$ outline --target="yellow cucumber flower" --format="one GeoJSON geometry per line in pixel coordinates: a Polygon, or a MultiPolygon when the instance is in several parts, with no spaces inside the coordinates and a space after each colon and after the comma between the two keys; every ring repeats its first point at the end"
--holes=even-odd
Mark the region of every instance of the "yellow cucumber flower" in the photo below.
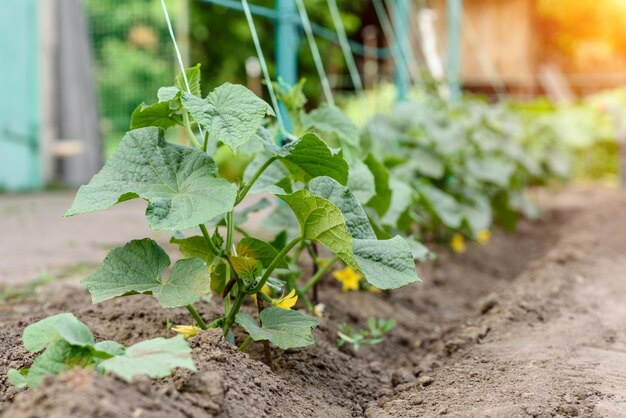
{"type": "Polygon", "coordinates": [[[277,300],[272,300],[272,305],[283,309],[289,310],[296,304],[298,297],[294,288],[289,292],[289,294],[277,300]]]}
{"type": "Polygon", "coordinates": [[[462,234],[458,233],[454,233],[450,242],[450,246],[453,251],[460,254],[460,253],[464,253],[466,251],[466,247],[464,237],[462,234]]]}
{"type": "Polygon", "coordinates": [[[333,277],[342,283],[342,291],[347,292],[352,290],[357,291],[359,290],[359,282],[362,277],[360,273],[347,265],[344,269],[338,270],[333,272],[333,277]]]}
{"type": "Polygon", "coordinates": [[[177,325],[171,328],[174,332],[175,332],[181,335],[186,339],[190,338],[196,335],[196,334],[202,329],[198,327],[193,325],[177,325]]]}
{"type": "Polygon", "coordinates": [[[477,242],[481,245],[486,245],[490,240],[491,236],[491,232],[488,230],[481,230],[476,234],[476,238],[477,242]]]}

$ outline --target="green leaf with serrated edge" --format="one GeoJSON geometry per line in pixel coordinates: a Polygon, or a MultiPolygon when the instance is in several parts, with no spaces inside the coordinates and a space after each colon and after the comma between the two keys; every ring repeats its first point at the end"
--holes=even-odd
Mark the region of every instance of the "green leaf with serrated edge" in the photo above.
{"type": "Polygon", "coordinates": [[[348,186],[359,202],[364,205],[376,194],[376,189],[374,176],[366,165],[361,160],[356,160],[351,164],[349,173],[348,186]]]}
{"type": "MultiPolygon", "coordinates": [[[[246,256],[260,261],[263,267],[267,268],[276,257],[278,255],[278,251],[271,245],[264,241],[251,237],[245,237],[236,246],[238,256],[246,256]]],[[[283,260],[276,266],[279,268],[288,268],[287,264],[285,260],[283,260]]]]}
{"type": "Polygon", "coordinates": [[[252,279],[257,277],[261,275],[263,268],[263,266],[260,261],[254,258],[246,256],[234,256],[230,258],[230,260],[233,268],[239,277],[245,279],[252,279]]]}
{"type": "Polygon", "coordinates": [[[262,326],[259,326],[255,320],[246,314],[242,313],[237,314],[235,320],[238,324],[242,326],[254,341],[268,340],[277,347],[284,349],[309,346],[315,343],[314,337],[311,332],[313,328],[319,325],[319,320],[305,315],[300,312],[292,310],[288,310],[276,307],[271,307],[261,311],[259,315],[262,326]]]}
{"type": "Polygon", "coordinates": [[[131,118],[130,129],[135,129],[147,127],[159,127],[165,130],[182,122],[180,116],[176,115],[170,107],[168,102],[162,102],[151,105],[142,104],[137,107],[132,114],[131,118]]]}
{"type": "Polygon", "coordinates": [[[129,132],[122,141],[118,149],[89,184],[81,187],[72,206],[64,216],[68,216],[100,210],[107,209],[118,203],[138,197],[148,201],[146,216],[151,228],[171,231],[190,229],[232,210],[237,193],[236,186],[223,179],[217,178],[217,169],[213,160],[200,150],[172,144],[166,142],[161,129],[151,127],[139,129],[129,132]]]}
{"type": "Polygon", "coordinates": [[[189,92],[194,96],[201,97],[201,67],[199,63],[196,66],[185,69],[185,73],[187,80],[186,84],[182,74],[177,74],[175,82],[175,87],[182,91],[189,92]],[[187,86],[187,82],[189,85],[190,91],[188,91],[187,86]]]}
{"type": "Polygon", "coordinates": [[[309,182],[307,189],[313,194],[329,201],[337,207],[341,211],[348,231],[353,238],[376,239],[375,233],[370,223],[366,213],[351,191],[348,187],[343,186],[331,178],[327,177],[317,177],[309,182]]]}
{"type": "Polygon", "coordinates": [[[255,136],[258,129],[262,126],[266,115],[274,116],[272,108],[265,102],[244,86],[225,83],[210,93],[206,99],[202,99],[184,92],[181,96],[181,102],[197,123],[208,131],[213,138],[224,143],[234,150],[255,136]]]}
{"type": "Polygon", "coordinates": [[[310,130],[317,131],[323,134],[328,133],[336,135],[342,144],[344,143],[355,148],[359,146],[359,130],[354,124],[338,107],[326,104],[322,104],[318,108],[303,116],[303,123],[306,130],[310,130]]]}
{"type": "Polygon", "coordinates": [[[333,178],[343,185],[347,185],[349,168],[347,163],[343,158],[341,152],[334,153],[319,137],[312,133],[308,133],[299,139],[282,147],[278,147],[274,145],[266,145],[266,149],[278,156],[280,160],[289,171],[295,180],[306,183],[312,178],[325,175],[333,178]]]}
{"type": "Polygon", "coordinates": [[[24,347],[31,352],[37,352],[54,342],[61,340],[73,345],[84,347],[94,345],[94,338],[91,332],[87,326],[70,313],[61,313],[41,320],[26,327],[22,336],[24,347]]]}
{"type": "Polygon", "coordinates": [[[193,371],[197,370],[191,356],[191,349],[182,336],[179,335],[170,339],[159,338],[143,341],[127,348],[124,355],[111,358],[103,361],[99,364],[99,368],[107,372],[115,374],[130,382],[135,375],[144,375],[157,378],[165,377],[171,374],[172,370],[179,368],[185,368],[193,371]]]}
{"type": "Polygon", "coordinates": [[[396,226],[401,215],[412,204],[413,196],[413,189],[407,184],[401,181],[392,178],[389,183],[392,192],[391,203],[388,210],[381,219],[381,224],[392,226],[396,226]]]}
{"type": "Polygon", "coordinates": [[[169,242],[178,245],[179,250],[184,258],[189,258],[196,257],[205,261],[209,266],[215,257],[215,255],[211,251],[208,244],[203,236],[194,236],[186,238],[180,238],[172,237],[169,242]]]}
{"type": "Polygon", "coordinates": [[[354,256],[366,279],[369,283],[381,289],[395,289],[413,283],[421,282],[415,270],[415,263],[409,246],[405,240],[399,236],[386,240],[364,239],[353,239],[353,248],[354,256]]]}
{"type": "Polygon", "coordinates": [[[15,369],[9,369],[7,373],[7,378],[10,384],[14,386],[19,389],[23,388],[27,386],[27,382],[26,377],[28,373],[29,369],[23,369],[19,370],[15,369]]]}
{"type": "Polygon", "coordinates": [[[162,281],[162,276],[171,263],[167,254],[157,243],[150,239],[132,241],[121,247],[117,248],[111,251],[97,270],[82,281],[91,294],[93,303],[98,303],[115,297],[136,294],[152,294],[164,308],[170,308],[189,305],[197,301],[204,295],[208,294],[210,289],[210,280],[207,264],[199,258],[191,258],[179,260],[174,264],[167,281],[162,281]]]}
{"type": "Polygon", "coordinates": [[[64,371],[77,367],[85,368],[94,367],[94,363],[92,351],[92,347],[82,347],[70,344],[62,340],[59,340],[49,345],[45,351],[35,359],[26,376],[26,383],[31,388],[35,388],[45,376],[49,374],[55,376],[64,371]]]}
{"type": "Polygon", "coordinates": [[[173,86],[168,86],[170,87],[162,87],[158,89],[157,95],[159,102],[168,102],[175,99],[180,92],[180,91],[177,87],[173,86]]]}
{"type": "Polygon", "coordinates": [[[331,202],[340,210],[343,216],[348,230],[352,237],[352,252],[366,280],[373,285],[382,289],[396,288],[419,281],[415,271],[415,267],[410,249],[401,237],[397,237],[387,240],[377,240],[375,233],[364,210],[348,188],[327,177],[319,177],[311,181],[307,187],[310,192],[331,202]]]}
{"type": "Polygon", "coordinates": [[[342,213],[334,204],[323,198],[314,195],[307,190],[301,190],[292,194],[286,195],[276,195],[281,199],[287,203],[297,218],[301,228],[303,238],[307,240],[316,241],[322,244],[339,257],[342,261],[356,269],[360,269],[359,268],[352,254],[352,238],[347,229],[342,213]]]}
{"type": "Polygon", "coordinates": [[[374,177],[376,193],[365,205],[372,208],[377,212],[379,216],[383,216],[388,209],[391,203],[391,197],[392,193],[389,184],[389,173],[385,166],[376,159],[372,154],[368,154],[364,162],[374,177]]]}

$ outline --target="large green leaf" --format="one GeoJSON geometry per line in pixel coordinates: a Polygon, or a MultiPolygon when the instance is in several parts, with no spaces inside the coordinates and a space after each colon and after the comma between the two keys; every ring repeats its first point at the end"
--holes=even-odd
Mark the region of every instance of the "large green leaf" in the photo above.
{"type": "Polygon", "coordinates": [[[92,347],[82,347],[70,344],[62,340],[58,340],[48,346],[45,352],[44,352],[36,358],[25,377],[26,384],[32,388],[36,387],[45,376],[49,374],[56,376],[62,372],[77,366],[80,367],[93,367],[93,358],[92,347]]]}
{"type": "Polygon", "coordinates": [[[311,181],[307,187],[310,192],[331,202],[340,210],[343,216],[348,230],[352,237],[352,252],[356,261],[366,280],[373,285],[382,289],[397,288],[412,283],[419,282],[410,248],[408,244],[399,236],[386,240],[377,240],[375,233],[364,210],[348,188],[327,177],[320,177],[311,181]]]}
{"type": "Polygon", "coordinates": [[[310,329],[319,325],[319,320],[305,315],[297,311],[284,309],[276,307],[271,307],[260,312],[261,327],[253,318],[243,313],[237,313],[235,321],[245,329],[253,340],[257,341],[264,340],[268,340],[273,344],[282,349],[308,346],[316,343],[310,329]]]}
{"type": "Polygon", "coordinates": [[[174,265],[167,281],[162,280],[162,276],[170,264],[170,260],[166,252],[155,242],[149,239],[134,240],[121,247],[111,251],[97,270],[82,281],[91,294],[93,303],[98,303],[115,297],[136,294],[152,294],[164,308],[170,308],[188,305],[197,301],[204,295],[208,294],[210,290],[210,279],[207,264],[199,258],[190,258],[177,261],[174,265]]]}
{"type": "Polygon", "coordinates": [[[180,123],[181,119],[180,116],[175,114],[175,110],[171,109],[169,102],[161,102],[151,105],[142,104],[137,107],[132,114],[131,118],[130,129],[136,129],[146,127],[159,127],[165,130],[180,123]]]}
{"type": "Polygon", "coordinates": [[[319,242],[325,246],[334,253],[343,261],[354,268],[358,269],[358,265],[354,259],[352,252],[352,238],[347,229],[342,213],[334,204],[323,198],[314,195],[307,190],[301,190],[292,194],[286,195],[276,195],[281,199],[287,203],[294,213],[301,227],[302,235],[304,239],[319,242]]]}
{"type": "Polygon", "coordinates": [[[115,374],[130,382],[135,375],[146,375],[152,377],[166,377],[176,368],[184,368],[195,371],[196,369],[191,356],[191,350],[182,336],[179,335],[170,339],[159,338],[143,341],[127,348],[124,355],[118,356],[102,361],[99,365],[101,369],[115,374]]]}
{"type": "Polygon", "coordinates": [[[389,173],[386,167],[371,154],[368,154],[364,162],[367,166],[374,177],[376,194],[368,201],[366,205],[372,208],[377,212],[379,216],[383,216],[385,214],[391,203],[392,192],[389,183],[389,173]]]}
{"type": "Polygon", "coordinates": [[[348,231],[353,238],[372,239],[376,239],[376,236],[371,226],[366,213],[351,191],[348,187],[343,186],[331,178],[327,177],[319,177],[314,179],[307,185],[307,189],[313,194],[329,201],[335,205],[342,213],[348,231]]]}
{"type": "Polygon", "coordinates": [[[405,240],[399,236],[386,240],[364,239],[353,239],[353,250],[354,256],[364,275],[367,281],[373,285],[381,289],[395,289],[413,283],[421,282],[415,270],[415,263],[412,254],[411,249],[405,240]]]}
{"type": "Polygon", "coordinates": [[[266,115],[274,115],[272,108],[265,102],[244,86],[225,83],[210,93],[206,99],[202,99],[188,93],[183,92],[181,96],[181,102],[198,124],[208,131],[212,137],[228,145],[231,149],[235,150],[255,136],[256,132],[262,125],[266,115]]]}
{"type": "Polygon", "coordinates": [[[26,327],[22,337],[24,346],[28,351],[33,352],[39,351],[55,341],[63,340],[70,344],[83,347],[94,345],[94,338],[88,327],[80,321],[71,313],[61,313],[41,320],[26,327]]]}
{"type": "Polygon", "coordinates": [[[374,176],[366,165],[361,160],[355,160],[350,167],[348,186],[360,203],[364,205],[376,194],[376,188],[374,176]]]}
{"type": "Polygon", "coordinates": [[[299,139],[282,147],[278,147],[272,144],[266,144],[267,149],[278,157],[296,180],[306,183],[311,179],[320,176],[327,176],[333,178],[343,185],[347,184],[349,170],[347,162],[343,158],[341,152],[334,153],[319,137],[314,134],[308,133],[299,139]]]}
{"type": "Polygon", "coordinates": [[[236,187],[223,179],[217,178],[217,169],[214,162],[207,154],[195,149],[172,144],[166,142],[161,129],[151,127],[131,131],[124,137],[118,149],[89,184],[81,187],[72,206],[65,216],[107,209],[118,203],[135,198],[141,198],[148,201],[146,216],[152,229],[173,230],[183,230],[195,227],[231,210],[234,204],[236,195],[236,187]]]}

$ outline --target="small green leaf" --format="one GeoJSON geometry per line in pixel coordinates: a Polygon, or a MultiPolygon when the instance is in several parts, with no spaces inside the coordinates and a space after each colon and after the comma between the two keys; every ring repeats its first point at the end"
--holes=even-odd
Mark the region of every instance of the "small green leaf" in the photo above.
{"type": "MultiPolygon", "coordinates": [[[[198,97],[201,97],[201,65],[197,64],[196,66],[185,69],[185,74],[188,82],[191,94],[198,97]]],[[[175,85],[176,88],[182,91],[189,92],[187,88],[187,84],[184,79],[181,73],[176,76],[175,85]]]]}
{"type": "Polygon", "coordinates": [[[244,86],[225,83],[210,93],[206,99],[201,99],[193,95],[183,92],[181,98],[182,104],[189,112],[197,123],[207,130],[215,139],[224,143],[235,151],[242,145],[255,136],[256,132],[263,124],[266,115],[274,116],[272,108],[265,102],[244,86]]]}
{"type": "MultiPolygon", "coordinates": [[[[263,241],[250,237],[244,237],[237,245],[237,254],[241,256],[247,256],[259,260],[264,268],[268,267],[278,254],[278,251],[271,245],[263,241]]],[[[277,266],[279,268],[288,268],[286,261],[282,260],[277,266]]]]}
{"type": "Polygon", "coordinates": [[[383,216],[388,209],[391,203],[392,192],[389,183],[389,173],[386,167],[375,158],[372,154],[368,154],[364,162],[367,166],[374,177],[375,183],[376,194],[368,201],[366,205],[372,208],[377,212],[379,216],[383,216]]]}
{"type": "Polygon", "coordinates": [[[181,253],[184,258],[189,258],[196,257],[205,261],[209,266],[215,257],[215,256],[211,251],[208,244],[203,236],[192,236],[187,238],[180,238],[173,237],[170,239],[170,243],[177,244],[181,253]]]}
{"type": "Polygon", "coordinates": [[[109,358],[110,356],[114,356],[123,355],[126,350],[124,346],[114,341],[109,340],[105,340],[97,343],[93,346],[97,353],[93,353],[98,357],[103,357],[102,354],[105,354],[104,358],[109,358]]]}
{"type": "Polygon", "coordinates": [[[70,313],[61,313],[41,320],[26,327],[23,334],[23,342],[25,349],[31,352],[36,352],[57,341],[61,340],[73,345],[83,347],[94,345],[94,339],[92,334],[87,326],[70,313]]]}
{"type": "Polygon", "coordinates": [[[307,240],[316,241],[321,243],[334,253],[343,261],[354,268],[359,268],[353,256],[352,249],[352,238],[347,229],[342,213],[334,204],[323,198],[314,195],[307,190],[301,190],[289,195],[276,195],[281,199],[287,203],[294,213],[297,218],[301,228],[303,238],[307,240]]]}
{"type": "Polygon", "coordinates": [[[29,369],[19,369],[21,370],[13,369],[8,369],[7,376],[9,383],[19,389],[23,388],[27,386],[27,381],[26,377],[28,373],[29,369]]]}
{"type": "Polygon", "coordinates": [[[139,105],[132,114],[131,118],[130,129],[135,129],[147,127],[159,127],[165,130],[182,122],[180,116],[176,115],[169,105],[169,102],[161,102],[149,106],[144,104],[139,105]]]}
{"type": "Polygon", "coordinates": [[[175,99],[180,92],[180,91],[177,87],[173,86],[168,86],[170,87],[162,87],[158,89],[157,95],[159,102],[168,102],[175,99]]]}
{"type": "Polygon", "coordinates": [[[254,258],[246,256],[235,256],[230,258],[233,268],[239,277],[243,279],[253,279],[261,275],[263,268],[263,266],[260,261],[254,258]]]}
{"type": "Polygon", "coordinates": [[[115,374],[130,382],[135,375],[145,375],[159,378],[168,376],[175,368],[184,368],[195,371],[196,369],[191,356],[191,350],[182,336],[179,335],[170,339],[159,338],[143,341],[127,348],[124,355],[118,356],[102,361],[98,366],[103,370],[115,374]]]}
{"type": "Polygon", "coordinates": [[[353,239],[353,250],[354,256],[366,279],[369,283],[381,289],[395,289],[413,283],[417,283],[421,281],[417,275],[415,268],[415,263],[409,246],[405,240],[399,236],[386,240],[364,239],[353,239]]]}
{"type": "Polygon", "coordinates": [[[164,308],[170,308],[188,305],[197,301],[204,295],[208,294],[210,289],[210,280],[207,264],[199,258],[190,258],[177,261],[174,265],[167,281],[162,281],[162,276],[170,264],[170,259],[164,250],[155,242],[149,239],[134,240],[121,247],[111,251],[97,270],[82,281],[91,294],[93,303],[98,303],[115,297],[136,294],[152,294],[164,308]]]}
{"type": "Polygon", "coordinates": [[[245,329],[253,340],[257,341],[264,340],[268,340],[279,348],[284,349],[309,346],[316,343],[310,329],[319,325],[319,321],[315,318],[309,317],[297,311],[284,309],[276,307],[270,307],[260,312],[261,327],[255,320],[246,314],[242,313],[237,313],[235,321],[245,329]]]}
{"type": "Polygon", "coordinates": [[[199,150],[166,142],[161,129],[151,127],[131,131],[124,137],[118,149],[101,170],[87,185],[81,187],[72,206],[64,216],[70,216],[109,208],[118,203],[135,198],[141,198],[148,201],[146,216],[151,228],[171,231],[189,229],[209,221],[215,217],[232,210],[237,193],[236,186],[223,179],[217,178],[217,169],[213,160],[205,153],[199,150]]]}

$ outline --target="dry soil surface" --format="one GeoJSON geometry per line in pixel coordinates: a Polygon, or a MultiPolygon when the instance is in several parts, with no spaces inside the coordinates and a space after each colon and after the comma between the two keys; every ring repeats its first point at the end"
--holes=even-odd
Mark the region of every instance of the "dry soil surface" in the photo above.
{"type": "MultiPolygon", "coordinates": [[[[190,341],[199,371],[194,374],[179,369],[171,377],[154,381],[139,379],[132,383],[79,370],[70,371],[32,391],[17,391],[9,386],[4,376],[9,367],[26,367],[33,359],[21,346],[20,335],[26,324],[53,313],[71,311],[89,325],[98,339],[113,339],[128,344],[147,338],[164,335],[166,319],[178,324],[190,321],[184,310],[162,311],[149,297],[139,296],[120,299],[92,306],[84,290],[73,281],[50,284],[29,299],[0,306],[0,413],[4,417],[244,417],[337,417],[358,416],[381,417],[546,417],[559,416],[626,417],[626,193],[620,190],[573,190],[550,200],[551,216],[539,223],[522,223],[517,234],[496,233],[490,246],[472,248],[461,257],[443,253],[438,261],[418,266],[425,283],[388,293],[341,293],[338,284],[329,278],[319,293],[327,309],[316,332],[317,346],[288,351],[272,350],[272,369],[265,363],[261,344],[253,344],[248,354],[239,353],[215,331],[201,333],[190,341]],[[382,344],[355,350],[335,347],[337,322],[363,326],[369,315],[396,319],[399,325],[382,344]]],[[[206,318],[219,315],[221,307],[216,300],[199,306],[206,318]]]]}

